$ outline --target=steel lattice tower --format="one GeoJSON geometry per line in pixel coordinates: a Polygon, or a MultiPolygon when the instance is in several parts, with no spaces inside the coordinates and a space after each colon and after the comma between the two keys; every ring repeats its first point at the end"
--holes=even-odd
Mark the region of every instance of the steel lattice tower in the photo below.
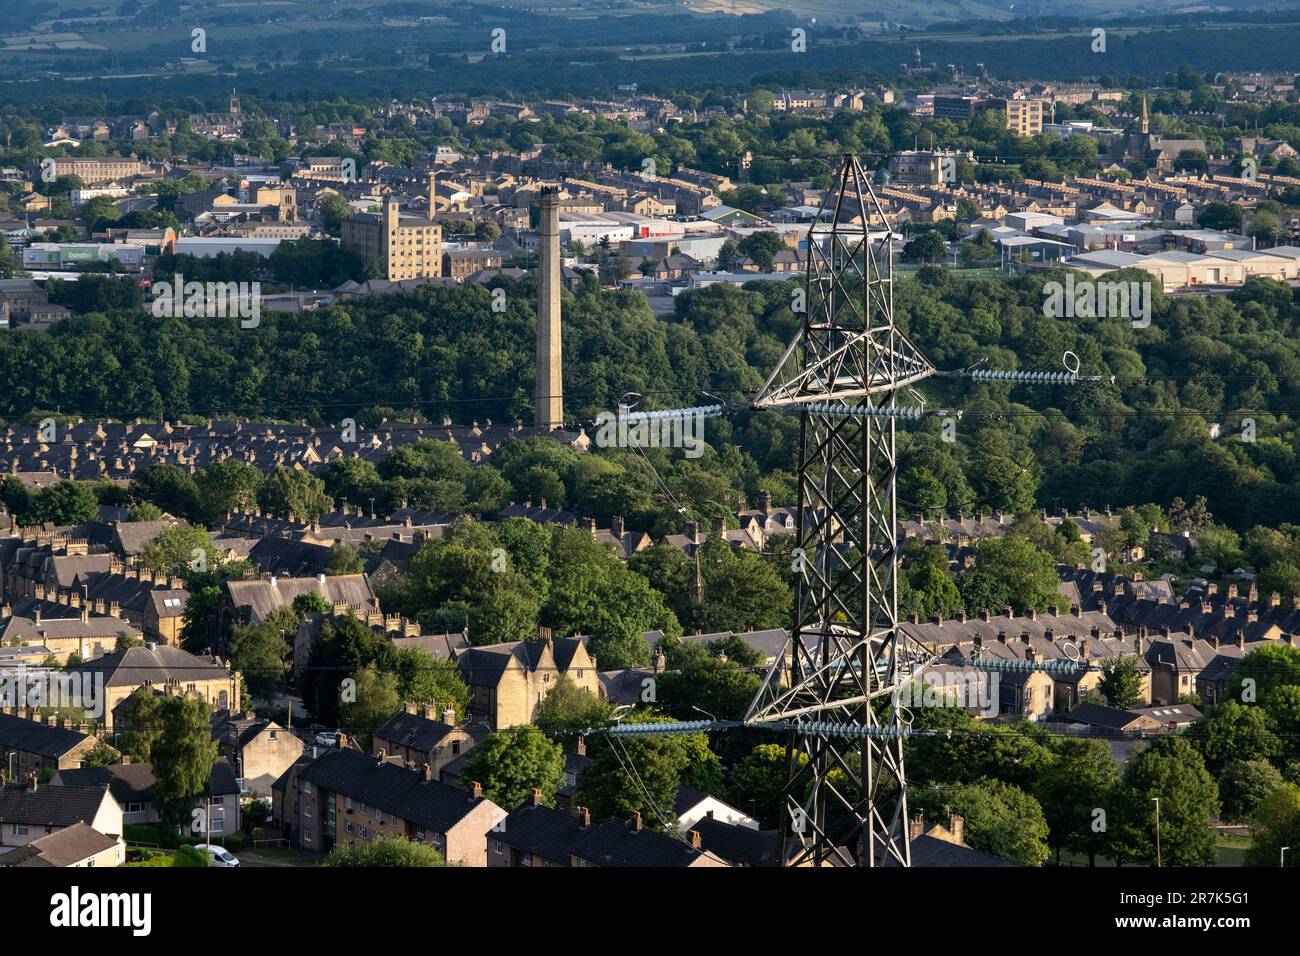
{"type": "Polygon", "coordinates": [[[921,660],[907,649],[898,628],[895,417],[887,412],[910,386],[936,371],[894,323],[891,248],[892,230],[858,159],[846,156],[816,224],[809,229],[804,325],[753,405],[757,409],[782,408],[800,413],[801,430],[794,623],[784,657],[773,666],[745,718],[748,724],[789,722],[781,850],[784,865],[910,865],[907,800],[902,738],[890,734],[901,726],[897,691],[921,660]],[[873,246],[869,225],[884,223],[873,246]]]}

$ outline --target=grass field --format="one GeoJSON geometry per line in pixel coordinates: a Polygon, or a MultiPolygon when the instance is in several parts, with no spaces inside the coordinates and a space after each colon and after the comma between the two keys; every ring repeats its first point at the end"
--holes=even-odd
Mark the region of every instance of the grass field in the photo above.
{"type": "MultiPolygon", "coordinates": [[[[1213,865],[1217,867],[1245,867],[1245,857],[1251,843],[1250,837],[1220,834],[1216,838],[1217,860],[1213,865]]],[[[1067,853],[1063,853],[1062,858],[1064,864],[1073,867],[1086,867],[1088,863],[1087,855],[1067,853]]],[[[1095,864],[1100,868],[1115,867],[1114,861],[1099,855],[1095,864]]]]}

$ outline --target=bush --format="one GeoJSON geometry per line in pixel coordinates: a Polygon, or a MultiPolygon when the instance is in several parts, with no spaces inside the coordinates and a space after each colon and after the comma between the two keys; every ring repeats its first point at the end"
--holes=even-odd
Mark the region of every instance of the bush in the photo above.
{"type": "Polygon", "coordinates": [[[124,830],[124,837],[128,844],[140,844],[168,849],[173,849],[180,845],[179,835],[172,832],[169,828],[152,825],[125,825],[124,830]]]}
{"type": "Polygon", "coordinates": [[[172,859],[172,866],[176,867],[197,868],[206,868],[210,866],[210,859],[206,851],[197,850],[190,846],[181,846],[172,859]]]}

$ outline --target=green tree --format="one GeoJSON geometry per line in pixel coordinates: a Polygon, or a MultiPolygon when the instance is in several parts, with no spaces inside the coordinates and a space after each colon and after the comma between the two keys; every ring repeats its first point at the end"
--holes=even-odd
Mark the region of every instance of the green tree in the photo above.
{"type": "Polygon", "coordinates": [[[199,491],[194,480],[189,474],[171,464],[157,464],[135,474],[128,488],[133,500],[151,502],[166,513],[179,517],[201,519],[199,491]]]}
{"type": "Polygon", "coordinates": [[[535,725],[543,731],[576,730],[608,725],[612,706],[585,688],[581,687],[566,675],[560,675],[555,684],[539,705],[535,717],[535,725]]]}
{"type": "Polygon", "coordinates": [[[37,495],[36,510],[39,521],[60,525],[73,525],[96,520],[99,513],[99,503],[90,485],[86,483],[64,480],[44,489],[37,495]]]}
{"type": "Polygon", "coordinates": [[[1098,829],[1101,818],[1095,813],[1098,808],[1105,810],[1118,779],[1117,768],[1106,741],[1062,737],[1050,745],[1055,759],[1038,776],[1032,792],[1042,808],[1049,829],[1048,842],[1056,852],[1058,864],[1062,850],[1087,853],[1090,865],[1095,865],[1096,854],[1106,849],[1105,829],[1098,829]]]}
{"type": "Polygon", "coordinates": [[[262,472],[249,463],[231,459],[210,464],[199,470],[195,478],[198,503],[205,523],[215,523],[222,520],[227,513],[237,511],[251,511],[257,504],[259,487],[262,481],[262,472]]]}
{"type": "Polygon", "coordinates": [[[975,566],[958,577],[957,586],[968,609],[986,608],[996,610],[1008,605],[1019,613],[1031,607],[1041,611],[1060,599],[1056,589],[1059,581],[1051,555],[1035,547],[1030,541],[1014,536],[987,538],[976,547],[975,566]]]}
{"type": "Polygon", "coordinates": [[[326,573],[330,575],[358,574],[364,572],[364,564],[355,548],[347,542],[342,540],[337,540],[330,548],[330,552],[326,567],[326,573]]]}
{"type": "Polygon", "coordinates": [[[448,865],[441,853],[432,846],[402,837],[390,837],[380,835],[369,841],[346,844],[336,846],[320,865],[328,867],[369,868],[421,868],[443,867],[448,865]]]}
{"type": "Polygon", "coordinates": [[[139,555],[139,561],[142,567],[148,570],[169,575],[185,576],[194,571],[202,571],[217,567],[221,556],[205,528],[195,525],[177,525],[166,529],[153,539],[145,544],[139,555]]]}
{"type": "Polygon", "coordinates": [[[1267,716],[1262,708],[1240,704],[1234,700],[1225,700],[1216,707],[1212,713],[1195,722],[1188,730],[1186,736],[1199,751],[1212,774],[1221,774],[1233,760],[1268,760],[1281,754],[1281,744],[1269,730],[1267,716]]]}
{"type": "Polygon", "coordinates": [[[320,200],[317,206],[317,211],[323,230],[335,238],[341,235],[341,222],[352,213],[345,197],[336,193],[330,193],[320,200]]]}
{"type": "Polygon", "coordinates": [[[286,678],[288,661],[292,653],[292,642],[296,634],[297,618],[292,611],[281,608],[261,623],[247,627],[232,627],[230,643],[231,665],[241,673],[248,691],[258,697],[267,698],[277,690],[286,678]]]}
{"type": "Polygon", "coordinates": [[[697,625],[707,632],[759,630],[784,626],[789,622],[792,598],[791,588],[779,575],[773,565],[751,552],[734,550],[718,535],[705,542],[700,554],[705,599],[698,613],[697,625]]]}
{"type": "MultiPolygon", "coordinates": [[[[1268,867],[1277,866],[1282,860],[1281,847],[1300,847],[1300,786],[1288,782],[1273,790],[1258,803],[1252,821],[1252,843],[1245,859],[1248,866],[1268,867]]],[[[1286,854],[1286,865],[1293,867],[1300,865],[1296,860],[1297,855],[1293,849],[1286,854]]]]}
{"type": "Polygon", "coordinates": [[[265,477],[258,489],[258,500],[263,510],[278,517],[287,518],[291,515],[300,522],[313,522],[332,507],[332,503],[324,491],[324,483],[319,479],[305,472],[278,468],[265,477]]]}
{"type": "Polygon", "coordinates": [[[117,732],[114,736],[117,748],[137,763],[151,763],[154,744],[162,734],[162,698],[147,687],[141,687],[135,691],[123,702],[117,724],[117,732]]]}
{"type": "Polygon", "coordinates": [[[1229,684],[1228,697],[1240,701],[1250,696],[1243,693],[1246,687],[1252,688],[1253,700],[1264,704],[1279,688],[1300,685],[1300,648],[1279,644],[1264,644],[1244,656],[1235,670],[1229,684]]]}
{"type": "Polygon", "coordinates": [[[1126,764],[1122,783],[1117,791],[1115,820],[1111,820],[1112,832],[1111,854],[1119,860],[1139,860],[1152,865],[1155,861],[1155,800],[1159,798],[1161,861],[1164,866],[1202,866],[1211,864],[1216,859],[1216,836],[1211,821],[1218,817],[1220,807],[1218,789],[1200,754],[1183,738],[1170,736],[1158,739],[1150,747],[1137,749],[1126,764]]]}
{"type": "Polygon", "coordinates": [[[660,706],[669,714],[682,720],[699,720],[702,711],[712,714],[721,720],[737,720],[743,717],[758,690],[760,683],[759,677],[747,669],[730,661],[723,661],[715,657],[704,656],[688,662],[681,670],[665,672],[657,677],[657,695],[660,706]]]}
{"type": "Polygon", "coordinates": [[[532,725],[521,725],[490,735],[470,751],[462,771],[462,779],[482,783],[484,795],[503,808],[515,808],[527,800],[532,789],[541,790],[544,805],[552,805],[555,792],[563,786],[565,758],[561,747],[532,725]]]}
{"type": "Polygon", "coordinates": [[[965,840],[973,849],[1025,866],[1041,866],[1051,854],[1047,842],[1049,831],[1042,809],[1034,798],[1022,790],[999,780],[988,780],[947,792],[921,792],[913,802],[929,819],[947,823],[949,813],[960,815],[964,820],[965,840]]]}
{"type": "Polygon", "coordinates": [[[630,738],[614,738],[594,742],[590,752],[593,759],[580,780],[577,797],[578,804],[589,808],[596,820],[630,819],[634,812],[640,813],[644,826],[659,829],[672,825],[672,810],[681,778],[690,758],[687,750],[672,734],[630,738]]]}
{"type": "MultiPolygon", "coordinates": [[[[782,794],[787,782],[787,760],[784,746],[777,744],[760,744],[732,767],[727,790],[728,800],[736,807],[756,818],[764,829],[776,828],[780,823],[782,815],[782,794]]],[[[796,754],[801,765],[808,760],[805,754],[796,754]]]]}
{"type": "Polygon", "coordinates": [[[1097,689],[1111,707],[1126,710],[1139,705],[1142,701],[1142,682],[1136,657],[1127,656],[1103,662],[1102,675],[1097,689]]]}
{"type": "Polygon", "coordinates": [[[906,244],[901,255],[902,261],[910,263],[942,263],[947,257],[947,248],[942,234],[935,230],[931,230],[923,233],[906,244]]]}
{"type": "Polygon", "coordinates": [[[186,696],[163,697],[159,713],[161,732],[151,747],[151,761],[155,778],[154,801],[164,819],[172,823],[182,823],[198,797],[208,789],[212,768],[218,756],[217,744],[211,733],[211,710],[206,702],[198,698],[186,696]]]}
{"type": "Polygon", "coordinates": [[[375,664],[370,663],[356,674],[354,688],[344,684],[341,714],[343,721],[362,742],[366,749],[370,748],[374,731],[401,709],[402,704],[398,689],[398,680],[395,674],[381,672],[375,664]]]}
{"type": "Polygon", "coordinates": [[[101,767],[117,765],[121,762],[121,754],[105,742],[101,741],[83,756],[81,767],[101,767]]]}
{"type": "Polygon", "coordinates": [[[1222,805],[1222,816],[1225,821],[1240,822],[1249,822],[1259,804],[1272,792],[1284,783],[1282,775],[1272,764],[1262,760],[1234,760],[1225,768],[1218,781],[1222,805]]]}
{"type": "Polygon", "coordinates": [[[421,647],[403,647],[397,649],[394,671],[397,677],[399,697],[404,701],[419,705],[436,704],[439,720],[447,707],[454,710],[457,725],[465,719],[468,700],[468,689],[462,679],[457,665],[453,660],[435,658],[421,647]]]}

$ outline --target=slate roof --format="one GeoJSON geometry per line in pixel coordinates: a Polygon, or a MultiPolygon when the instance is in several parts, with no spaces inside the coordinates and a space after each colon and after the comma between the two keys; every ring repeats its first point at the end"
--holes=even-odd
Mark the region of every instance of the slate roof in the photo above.
{"type": "Polygon", "coordinates": [[[364,574],[328,575],[322,584],[317,577],[276,577],[274,585],[268,580],[229,580],[224,583],[231,603],[247,615],[250,622],[259,623],[277,608],[291,605],[298,596],[310,593],[321,594],[331,603],[345,603],[352,607],[377,607],[377,601],[364,574]]]}
{"type": "Polygon", "coordinates": [[[135,687],[150,682],[158,686],[172,679],[181,683],[228,678],[231,672],[211,659],[197,656],[171,645],[157,644],[153,646],[138,646],[104,656],[75,667],[72,672],[105,673],[105,687],[135,687]]]}
{"type": "MultiPolygon", "coordinates": [[[[1015,867],[1017,864],[982,852],[969,847],[956,844],[927,835],[922,835],[911,840],[910,845],[912,867],[1015,867]]],[[[890,867],[899,865],[890,857],[883,865],[890,867]]]]}
{"type": "Polygon", "coordinates": [[[463,633],[425,634],[409,637],[395,637],[391,640],[396,648],[418,647],[428,652],[436,659],[442,660],[453,659],[470,647],[467,637],[463,633]]]}
{"type": "Polygon", "coordinates": [[[0,819],[9,824],[15,823],[38,826],[69,826],[80,821],[93,820],[108,794],[107,786],[61,786],[39,785],[34,791],[24,784],[7,784],[0,788],[0,819]]]}
{"type": "Polygon", "coordinates": [[[50,619],[42,618],[39,624],[32,619],[15,616],[4,622],[0,634],[5,641],[20,640],[26,643],[43,643],[48,638],[65,638],[117,636],[141,637],[141,632],[125,620],[106,615],[91,615],[84,623],[79,616],[50,619]]]}
{"type": "Polygon", "coordinates": [[[572,849],[582,832],[580,822],[574,814],[544,806],[534,806],[529,800],[506,817],[504,829],[491,835],[491,839],[499,840],[509,846],[540,857],[544,860],[563,866],[570,866],[572,849]]]}
{"type": "Polygon", "coordinates": [[[702,849],[731,864],[758,867],[773,867],[779,865],[777,832],[761,830],[729,823],[706,816],[695,823],[691,828],[700,834],[702,849]]]}
{"type": "Polygon", "coordinates": [[[456,730],[454,726],[416,714],[412,714],[402,711],[392,716],[379,728],[375,731],[375,735],[392,744],[427,753],[432,752],[445,737],[456,730]]]}
{"type": "Polygon", "coordinates": [[[1113,730],[1123,730],[1139,720],[1143,715],[1094,703],[1082,703],[1066,714],[1066,719],[1072,722],[1113,730]]]}
{"type": "MultiPolygon", "coordinates": [[[[453,441],[466,459],[474,463],[491,454],[500,443],[510,437],[546,436],[562,443],[577,439],[577,432],[550,432],[517,422],[498,426],[485,422],[482,427],[386,421],[370,429],[358,429],[358,443],[343,443],[340,427],[316,427],[289,423],[256,423],[216,420],[203,424],[124,422],[78,422],[67,429],[62,440],[49,446],[41,442],[36,426],[13,426],[0,432],[0,473],[16,474],[19,479],[44,486],[62,478],[129,480],[137,469],[158,463],[174,464],[186,470],[225,460],[241,460],[267,471],[279,467],[301,467],[314,471],[329,461],[355,456],[377,462],[394,448],[425,437],[453,441]]],[[[129,532],[122,546],[132,550],[144,543],[146,531],[129,532]]],[[[454,280],[427,280],[425,284],[454,284],[454,280]]]]}
{"type": "Polygon", "coordinates": [[[652,668],[641,668],[598,672],[598,676],[605,698],[613,704],[634,704],[639,702],[646,686],[643,682],[649,678],[653,678],[655,673],[652,668]]]}
{"type": "Polygon", "coordinates": [[[53,759],[59,758],[87,740],[88,735],[64,728],[53,727],[43,723],[8,714],[0,713],[0,747],[34,754],[53,759]]]}
{"type": "Polygon", "coordinates": [[[118,845],[119,838],[100,833],[84,822],[79,822],[39,838],[0,857],[0,867],[70,867],[118,845]]]}
{"type": "Polygon", "coordinates": [[[326,546],[274,536],[264,536],[258,540],[249,551],[248,560],[261,571],[283,575],[287,578],[313,578],[318,574],[328,572],[331,549],[326,546]]]}
{"type": "Polygon", "coordinates": [[[667,867],[688,866],[702,855],[703,851],[674,836],[643,828],[639,829],[624,821],[609,821],[585,830],[572,848],[572,855],[597,866],[612,867],[667,867]]]}
{"type": "Polygon", "coordinates": [[[567,672],[579,648],[585,646],[586,638],[581,636],[552,638],[552,651],[557,669],[561,672],[567,672]]]}
{"type": "Polygon", "coordinates": [[[391,761],[381,762],[376,758],[351,749],[330,749],[299,773],[300,778],[323,788],[371,805],[382,811],[442,833],[449,831],[485,799],[435,780],[425,781],[421,775],[391,761]]]}
{"type": "MultiPolygon", "coordinates": [[[[123,805],[129,802],[147,802],[153,800],[153,788],[156,780],[151,764],[131,764],[96,767],[85,767],[58,771],[55,777],[60,787],[107,787],[114,800],[123,805]]],[[[233,766],[228,760],[218,759],[214,763],[209,776],[209,791],[212,796],[222,796],[240,793],[233,766]]]]}

